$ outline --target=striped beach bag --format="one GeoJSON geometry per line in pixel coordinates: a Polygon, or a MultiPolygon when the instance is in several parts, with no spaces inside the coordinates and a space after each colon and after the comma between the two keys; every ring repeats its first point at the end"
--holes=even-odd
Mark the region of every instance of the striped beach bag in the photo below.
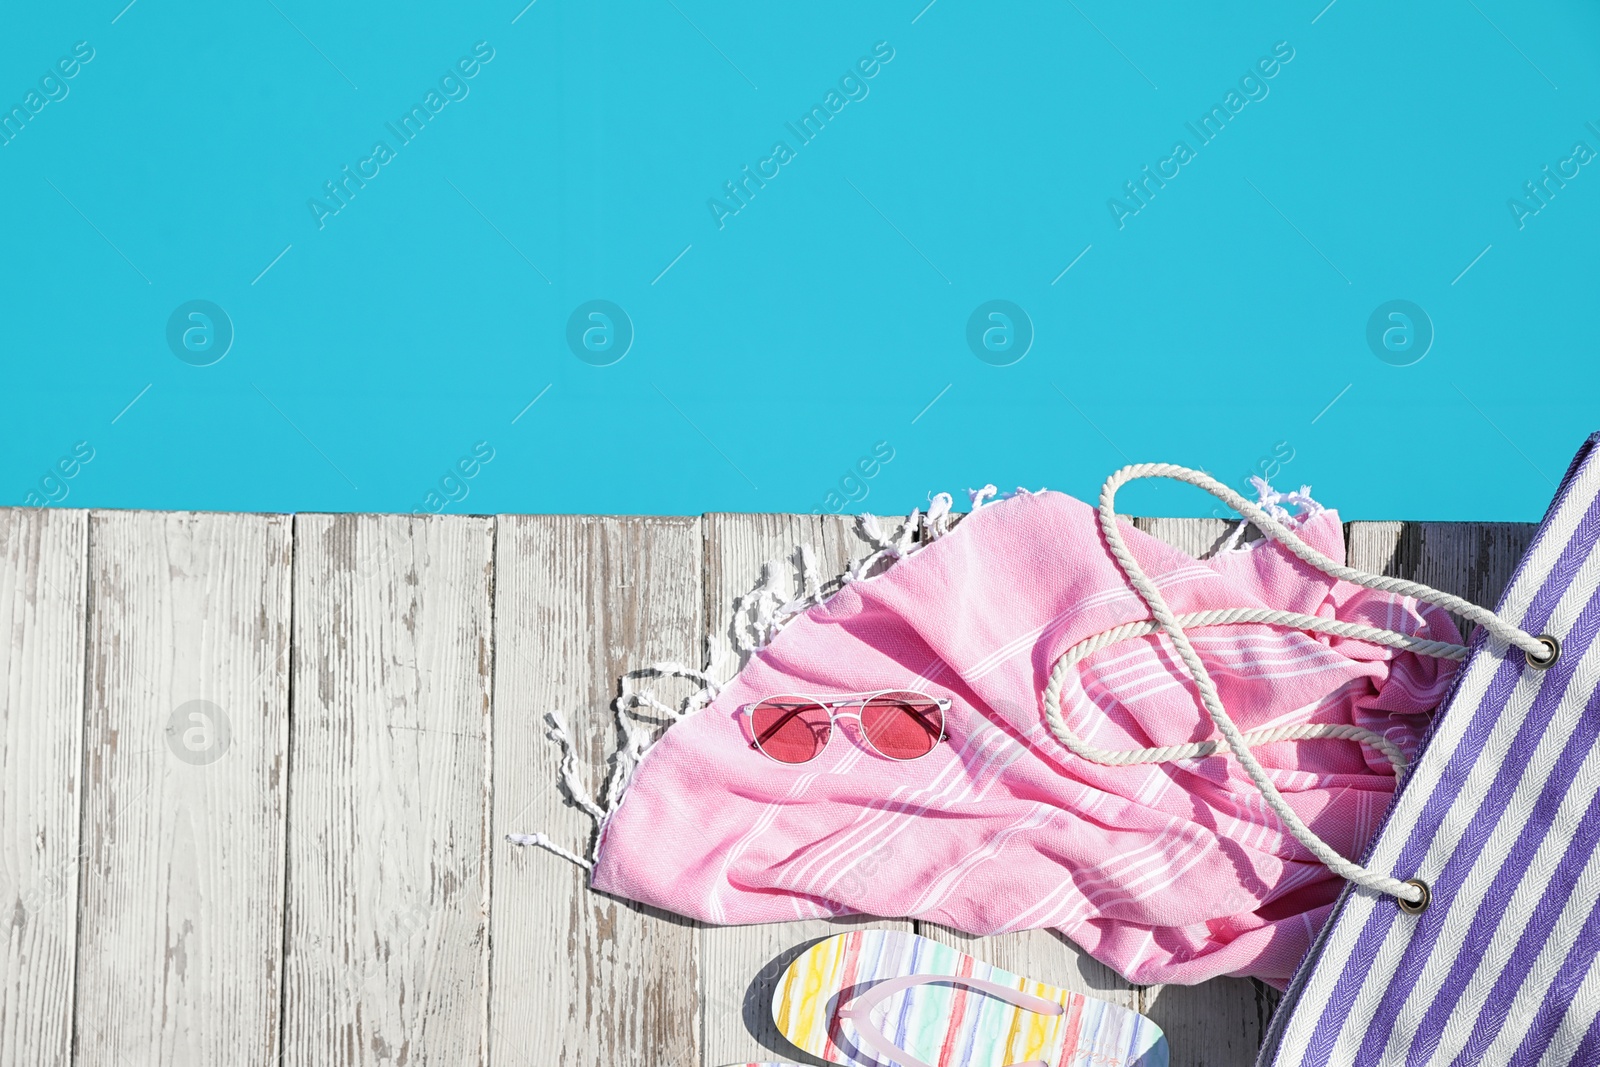
{"type": "Polygon", "coordinates": [[[1257,1067],[1502,1067],[1600,1066],[1600,653],[1600,439],[1597,433],[1577,455],[1495,613],[1469,616],[1484,624],[1414,766],[1373,839],[1334,911],[1293,980],[1271,1024],[1257,1067]]]}

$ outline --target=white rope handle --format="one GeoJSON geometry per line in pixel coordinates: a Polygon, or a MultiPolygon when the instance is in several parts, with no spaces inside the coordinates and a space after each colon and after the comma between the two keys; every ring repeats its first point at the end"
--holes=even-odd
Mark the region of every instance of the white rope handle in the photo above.
{"type": "Polygon", "coordinates": [[[1154,620],[1125,625],[1085,639],[1067,650],[1053,666],[1044,694],[1044,710],[1050,731],[1076,755],[1104,765],[1122,765],[1159,762],[1219,752],[1222,743],[1211,741],[1154,749],[1108,751],[1088,744],[1068,730],[1060,708],[1061,691],[1071,667],[1089,654],[1116,641],[1157,632],[1165,632],[1196,685],[1202,705],[1252,782],[1295,839],[1337,874],[1364,887],[1418,906],[1427,896],[1420,887],[1368,869],[1342,856],[1313,832],[1288,805],[1249,749],[1256,744],[1315,737],[1337,737],[1364,742],[1383,752],[1400,772],[1404,761],[1391,742],[1368,730],[1324,724],[1241,732],[1225,710],[1212,679],[1185,632],[1185,625],[1257,623],[1307,629],[1459,660],[1466,652],[1462,646],[1425,640],[1400,633],[1294,613],[1259,609],[1234,609],[1177,616],[1125,546],[1114,508],[1115,491],[1129,481],[1149,477],[1167,477],[1207,490],[1303,561],[1336,579],[1421,600],[1461,615],[1484,627],[1493,638],[1522,649],[1535,659],[1549,659],[1551,649],[1537,638],[1469,602],[1418,583],[1366,573],[1337,563],[1310,546],[1261,508],[1203,472],[1171,464],[1135,464],[1114,472],[1101,489],[1098,518],[1107,546],[1125,576],[1150,609],[1154,620]]]}
{"type": "MultiPolygon", "coordinates": [[[[1253,747],[1275,742],[1311,739],[1345,739],[1369,745],[1383,754],[1395,768],[1397,778],[1403,777],[1406,766],[1403,754],[1392,742],[1375,732],[1351,725],[1307,723],[1253,731],[1241,735],[1248,746],[1253,747]]],[[[1144,765],[1212,755],[1224,748],[1226,742],[1216,740],[1137,750],[1109,750],[1092,745],[1069,733],[1062,739],[1074,753],[1093,762],[1108,766],[1144,765]]]]}
{"type": "MultiPolygon", "coordinates": [[[[1269,624],[1357,639],[1450,660],[1464,660],[1468,650],[1463,645],[1426,639],[1393,631],[1314,616],[1262,608],[1231,608],[1188,613],[1176,616],[1177,623],[1184,628],[1232,624],[1269,624]]],[[[1243,735],[1250,748],[1279,741],[1332,738],[1356,741],[1376,749],[1389,760],[1401,780],[1408,769],[1403,753],[1388,738],[1360,727],[1331,724],[1300,724],[1252,731],[1243,735]]],[[[1100,748],[1075,735],[1063,720],[1055,734],[1073,753],[1102,765],[1117,766],[1158,763],[1213,754],[1223,747],[1223,741],[1209,741],[1147,749],[1117,750],[1100,748]]],[[[1057,659],[1048,680],[1044,696],[1046,707],[1056,709],[1055,719],[1060,718],[1060,693],[1072,667],[1099,650],[1122,641],[1160,632],[1160,625],[1151,619],[1123,624],[1076,642],[1057,659]]]]}
{"type": "MultiPolygon", "coordinates": [[[[1175,617],[1184,628],[1232,624],[1256,624],[1279,625],[1294,629],[1318,632],[1380,644],[1433,657],[1460,661],[1466,658],[1468,650],[1464,645],[1422,638],[1395,631],[1316,616],[1265,608],[1228,608],[1189,613],[1175,617]]],[[[1160,625],[1152,619],[1127,623],[1083,639],[1065,651],[1057,662],[1057,668],[1063,671],[1094,652],[1121,641],[1160,632],[1160,625]]]]}

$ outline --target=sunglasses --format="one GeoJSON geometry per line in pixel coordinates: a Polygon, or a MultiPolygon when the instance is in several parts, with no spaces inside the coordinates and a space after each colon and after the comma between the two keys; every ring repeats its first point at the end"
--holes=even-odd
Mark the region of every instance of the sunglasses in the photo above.
{"type": "Polygon", "coordinates": [[[945,714],[951,701],[908,690],[887,690],[828,699],[789,694],[770,697],[741,708],[750,716],[754,747],[775,761],[790,765],[804,764],[816,759],[832,738],[834,722],[841,717],[856,717],[867,745],[882,756],[897,761],[911,761],[926,755],[944,738],[945,714]]]}

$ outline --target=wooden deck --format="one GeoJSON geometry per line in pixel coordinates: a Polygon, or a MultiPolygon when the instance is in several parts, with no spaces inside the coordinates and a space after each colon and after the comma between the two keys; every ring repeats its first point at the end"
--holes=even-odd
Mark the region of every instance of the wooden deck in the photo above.
{"type": "MultiPolygon", "coordinates": [[[[766,1010],[771,982],[796,945],[834,930],[827,922],[715,929],[586,892],[580,871],[544,852],[505,844],[506,832],[540,830],[581,850],[590,824],[556,793],[557,752],[541,729],[545,710],[565,709],[595,782],[613,745],[618,676],[655,660],[705,661],[724,677],[739,665],[729,637],[731,600],[754,584],[762,563],[807,542],[834,574],[868,550],[844,517],[712,514],[701,518],[298,516],[11,509],[0,514],[0,903],[9,919],[0,977],[0,1067],[192,1065],[196,1067],[719,1065],[758,1060],[811,1061],[774,1035],[766,1010]]],[[[1018,972],[1143,1008],[1168,1031],[1176,1065],[1248,1065],[1275,998],[1250,980],[1136,989],[1047,931],[978,939],[919,924],[922,930],[1018,972]]],[[[1353,523],[1348,530],[1353,564],[1422,580],[1492,605],[1531,535],[1532,525],[1353,523]]],[[[1141,520],[1142,527],[1193,552],[1209,550],[1226,528],[1215,520],[1141,520]]]]}

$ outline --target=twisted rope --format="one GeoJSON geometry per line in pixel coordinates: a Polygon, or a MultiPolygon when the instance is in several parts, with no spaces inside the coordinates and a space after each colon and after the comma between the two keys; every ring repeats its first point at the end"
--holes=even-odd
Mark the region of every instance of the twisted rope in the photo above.
{"type": "MultiPolygon", "coordinates": [[[[1053,732],[1075,755],[1103,765],[1122,766],[1157,763],[1211,755],[1224,747],[1220,740],[1137,750],[1111,750],[1090,744],[1072,732],[1060,713],[1061,691],[1073,666],[1100,650],[1123,641],[1162,632],[1159,624],[1151,619],[1124,624],[1080,640],[1058,657],[1046,684],[1044,702],[1053,732]]],[[[1174,617],[1180,626],[1187,628],[1234,624],[1267,624],[1346,637],[1451,660],[1463,660],[1468,652],[1465,646],[1317,616],[1259,608],[1231,608],[1188,613],[1174,617]]],[[[1360,727],[1332,724],[1300,724],[1252,731],[1241,735],[1250,747],[1282,741],[1328,738],[1357,741],[1381,752],[1393,765],[1397,778],[1403,780],[1407,767],[1402,751],[1384,736],[1360,727]]]]}
{"type": "Polygon", "coordinates": [[[1184,626],[1250,623],[1287,626],[1358,639],[1456,660],[1466,653],[1462,646],[1422,639],[1400,633],[1294,613],[1260,609],[1232,609],[1177,616],[1126,547],[1114,507],[1115,491],[1129,481],[1149,477],[1166,477],[1201,488],[1227,504],[1301,560],[1335,578],[1380,591],[1411,597],[1462,615],[1486,629],[1493,638],[1545,659],[1549,649],[1534,636],[1465,600],[1415,582],[1369,574],[1338,563],[1313,548],[1260,507],[1204,473],[1172,464],[1135,464],[1114,472],[1101,489],[1098,512],[1102,533],[1114,560],[1151,611],[1154,620],[1124,625],[1088,638],[1068,649],[1053,666],[1043,698],[1048,728],[1067,748],[1083,758],[1106,765],[1144,764],[1211,754],[1226,744],[1270,807],[1297,841],[1335,873],[1366,888],[1415,904],[1423,899],[1422,889],[1346,859],[1314,833],[1287,804],[1249,748],[1272,741],[1332,737],[1358,741],[1382,751],[1400,773],[1404,764],[1399,750],[1383,737],[1361,728],[1319,724],[1241,732],[1225,710],[1209,672],[1190,641],[1184,626]],[[1223,739],[1142,750],[1105,750],[1088,744],[1069,731],[1061,712],[1061,691],[1070,668],[1090,653],[1116,641],[1159,632],[1167,635],[1197,688],[1201,703],[1223,739]]]}

